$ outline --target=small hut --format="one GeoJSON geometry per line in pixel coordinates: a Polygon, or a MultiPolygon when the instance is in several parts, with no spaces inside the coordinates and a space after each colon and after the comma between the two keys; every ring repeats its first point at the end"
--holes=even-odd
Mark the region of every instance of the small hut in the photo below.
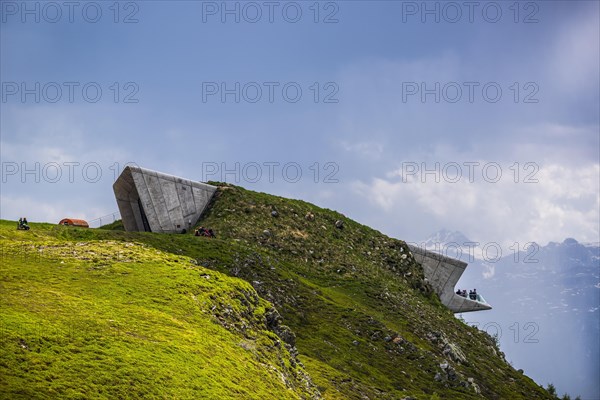
{"type": "Polygon", "coordinates": [[[59,225],[72,226],[87,228],[89,228],[89,224],[84,220],[80,219],[64,218],[59,223],[59,225]]]}

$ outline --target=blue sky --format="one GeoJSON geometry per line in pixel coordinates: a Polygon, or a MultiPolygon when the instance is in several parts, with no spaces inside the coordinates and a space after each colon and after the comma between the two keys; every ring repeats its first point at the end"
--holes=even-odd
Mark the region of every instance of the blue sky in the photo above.
{"type": "Polygon", "coordinates": [[[71,14],[63,3],[3,2],[1,32],[2,128],[2,218],[15,219],[24,214],[32,220],[55,222],[66,216],[92,219],[116,211],[111,186],[115,173],[128,162],[197,180],[223,178],[246,187],[305,200],[334,209],[396,237],[416,241],[441,228],[458,229],[474,240],[504,243],[561,241],[567,236],[594,243],[599,235],[599,2],[481,2],[471,11],[462,3],[367,1],[273,3],[272,23],[264,2],[143,1],[118,3],[118,16],[113,2],[76,2],[71,14]],[[283,165],[303,172],[298,182],[282,176],[283,165]],[[256,183],[247,177],[255,163],[260,164],[263,175],[256,183]],[[221,99],[221,84],[232,91],[238,83],[239,103],[231,92],[221,99]],[[240,162],[240,175],[221,176],[223,168],[233,168],[240,162]],[[267,177],[270,162],[278,162],[272,183],[267,177]],[[463,178],[455,182],[452,176],[458,164],[463,178]],[[207,176],[206,170],[218,164],[219,174],[207,176]],[[503,174],[500,180],[488,179],[499,170],[503,174]],[[292,102],[298,87],[303,91],[297,102],[292,102]],[[97,87],[103,91],[97,102],[93,102],[97,87]],[[222,14],[226,7],[239,13],[222,14]],[[422,89],[433,91],[421,98],[422,89]],[[23,97],[23,88],[34,91],[23,97]],[[69,164],[75,175],[69,180],[69,164]]]}

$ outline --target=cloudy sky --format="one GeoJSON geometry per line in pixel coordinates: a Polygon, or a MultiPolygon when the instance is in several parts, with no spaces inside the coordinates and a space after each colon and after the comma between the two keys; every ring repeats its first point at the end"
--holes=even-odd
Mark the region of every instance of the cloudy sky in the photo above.
{"type": "Polygon", "coordinates": [[[595,1],[479,2],[469,7],[462,2],[341,1],[337,2],[234,2],[170,1],[42,3],[2,1],[0,33],[2,188],[0,218],[55,222],[64,217],[97,218],[117,211],[111,185],[127,162],[196,180],[224,180],[257,190],[306,200],[338,211],[398,238],[417,241],[442,228],[463,231],[468,238],[482,242],[515,243],[560,241],[569,236],[583,242],[599,242],[600,177],[599,154],[599,3],[595,1]]]}

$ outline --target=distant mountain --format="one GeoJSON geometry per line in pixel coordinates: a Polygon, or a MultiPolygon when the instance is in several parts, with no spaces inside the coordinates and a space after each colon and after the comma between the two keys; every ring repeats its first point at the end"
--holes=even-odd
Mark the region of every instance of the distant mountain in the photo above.
{"type": "MultiPolygon", "coordinates": [[[[504,257],[496,263],[493,277],[482,282],[481,286],[489,290],[489,295],[500,295],[509,292],[512,296],[511,302],[520,307],[540,313],[541,316],[552,317],[565,312],[581,315],[588,313],[595,314],[597,320],[598,302],[598,294],[600,247],[596,245],[584,245],[579,243],[574,239],[569,238],[560,243],[553,242],[528,253],[522,252],[504,257]]],[[[474,267],[480,266],[481,262],[474,262],[474,267]]]]}
{"type": "Polygon", "coordinates": [[[424,247],[429,250],[433,250],[437,248],[443,248],[452,247],[452,244],[457,244],[464,247],[464,243],[468,243],[471,242],[464,234],[458,231],[453,231],[442,229],[419,243],[420,246],[424,247]]]}
{"type": "Polygon", "coordinates": [[[597,242],[583,244],[572,238],[567,238],[562,243],[551,242],[544,246],[532,243],[527,251],[512,252],[496,260],[482,260],[480,248],[475,248],[473,259],[465,251],[473,241],[460,232],[444,230],[435,233],[421,243],[430,250],[461,259],[470,263],[456,288],[476,288],[494,308],[490,311],[483,313],[463,314],[465,320],[482,328],[491,334],[498,333],[500,337],[501,347],[516,368],[523,368],[540,384],[554,383],[560,391],[592,399],[600,398],[599,372],[600,368],[600,324],[600,246],[597,242]],[[451,246],[452,241],[461,245],[462,255],[451,246]],[[561,360],[560,366],[556,364],[556,360],[561,360]]]}
{"type": "Polygon", "coordinates": [[[434,233],[425,239],[415,242],[410,243],[419,247],[470,263],[477,259],[484,260],[481,244],[469,239],[462,232],[443,229],[434,233]]]}

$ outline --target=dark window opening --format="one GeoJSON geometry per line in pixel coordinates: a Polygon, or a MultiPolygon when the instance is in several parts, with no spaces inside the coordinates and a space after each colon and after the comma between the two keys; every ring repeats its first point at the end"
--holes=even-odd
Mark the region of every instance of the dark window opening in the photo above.
{"type": "Polygon", "coordinates": [[[141,203],[141,199],[139,197],[138,199],[138,205],[140,210],[144,231],[149,232],[151,232],[151,229],[146,215],[143,207],[141,203]]]}

